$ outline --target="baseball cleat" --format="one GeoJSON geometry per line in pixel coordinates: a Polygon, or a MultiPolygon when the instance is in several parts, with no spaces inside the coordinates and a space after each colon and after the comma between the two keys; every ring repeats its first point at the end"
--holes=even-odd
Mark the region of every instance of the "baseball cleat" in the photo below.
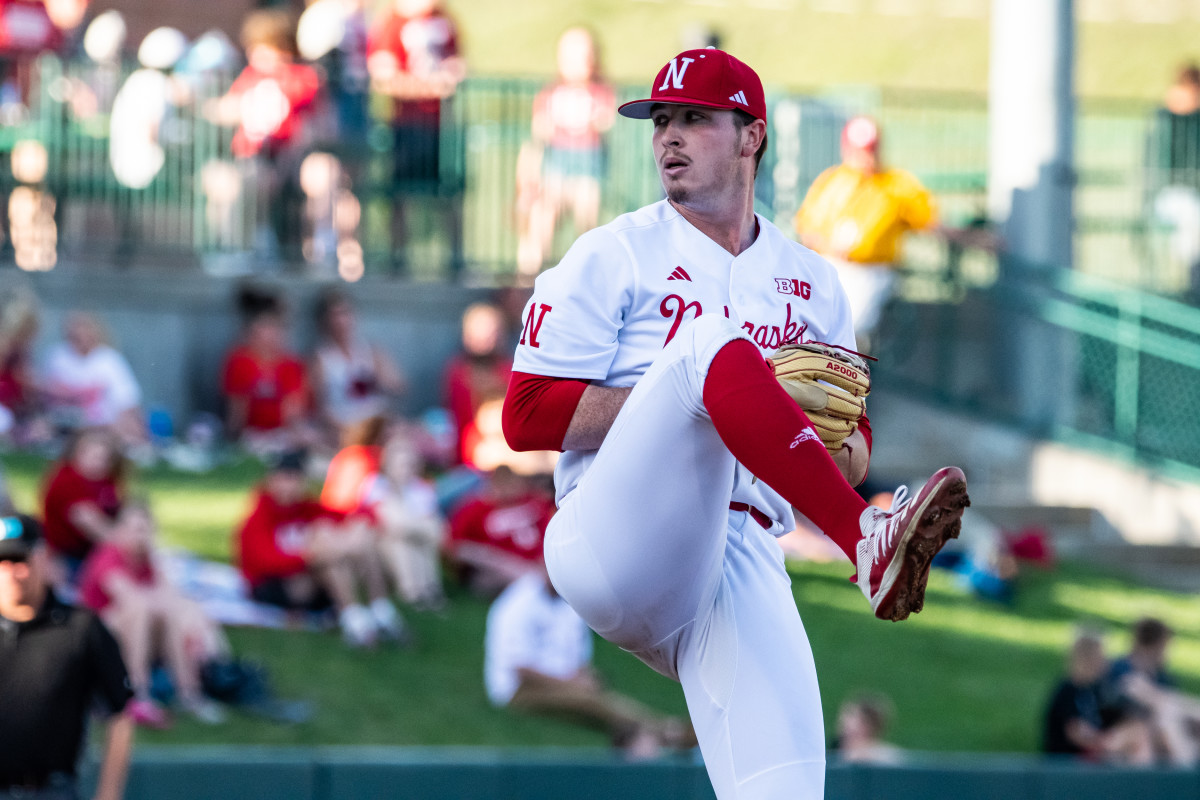
{"type": "Polygon", "coordinates": [[[946,467],[937,471],[912,498],[908,497],[907,486],[898,490],[888,512],[871,506],[863,512],[859,522],[865,537],[857,544],[858,584],[866,596],[876,617],[896,621],[902,620],[922,609],[931,562],[948,540],[959,535],[963,510],[970,505],[964,473],[956,467],[946,467]]]}

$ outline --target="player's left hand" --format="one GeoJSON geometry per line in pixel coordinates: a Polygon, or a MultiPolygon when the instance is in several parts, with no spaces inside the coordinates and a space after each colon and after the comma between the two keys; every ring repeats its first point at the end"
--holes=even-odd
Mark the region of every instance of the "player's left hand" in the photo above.
{"type": "Polygon", "coordinates": [[[776,378],[787,393],[803,410],[829,452],[835,455],[843,446],[843,442],[856,431],[865,411],[865,401],[870,392],[871,384],[867,356],[837,346],[816,342],[785,345],[778,349],[769,359],[776,378]]]}
{"type": "Polygon", "coordinates": [[[856,430],[844,440],[840,449],[831,453],[834,462],[850,485],[855,488],[865,480],[868,470],[870,454],[864,434],[860,430],[856,430]]]}

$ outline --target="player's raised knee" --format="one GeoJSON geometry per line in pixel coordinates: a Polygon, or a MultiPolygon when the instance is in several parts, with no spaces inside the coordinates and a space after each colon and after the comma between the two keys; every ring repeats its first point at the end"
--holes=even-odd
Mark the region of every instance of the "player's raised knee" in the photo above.
{"type": "Polygon", "coordinates": [[[676,338],[679,347],[686,348],[695,355],[698,367],[705,372],[718,351],[731,341],[748,338],[745,333],[736,323],[720,314],[706,314],[683,326],[678,332],[676,338]]]}

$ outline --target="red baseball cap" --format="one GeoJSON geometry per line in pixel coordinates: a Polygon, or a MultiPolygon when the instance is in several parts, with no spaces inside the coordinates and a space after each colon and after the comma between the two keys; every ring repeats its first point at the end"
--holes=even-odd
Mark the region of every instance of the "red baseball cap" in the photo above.
{"type": "Polygon", "coordinates": [[[651,106],[658,103],[693,105],[722,109],[739,109],[747,112],[757,119],[766,120],[766,104],[761,80],[752,68],[725,52],[714,48],[686,50],[669,61],[658,73],[649,99],[632,101],[621,105],[618,110],[623,116],[636,119],[649,119],[651,106]]]}

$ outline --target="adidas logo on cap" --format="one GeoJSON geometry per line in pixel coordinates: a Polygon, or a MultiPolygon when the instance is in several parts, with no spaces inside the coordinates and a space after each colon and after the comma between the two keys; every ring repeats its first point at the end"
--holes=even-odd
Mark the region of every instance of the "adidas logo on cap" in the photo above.
{"type": "Polygon", "coordinates": [[[737,93],[729,97],[729,100],[732,102],[739,103],[743,105],[749,105],[747,100],[743,91],[739,90],[737,93]]]}

